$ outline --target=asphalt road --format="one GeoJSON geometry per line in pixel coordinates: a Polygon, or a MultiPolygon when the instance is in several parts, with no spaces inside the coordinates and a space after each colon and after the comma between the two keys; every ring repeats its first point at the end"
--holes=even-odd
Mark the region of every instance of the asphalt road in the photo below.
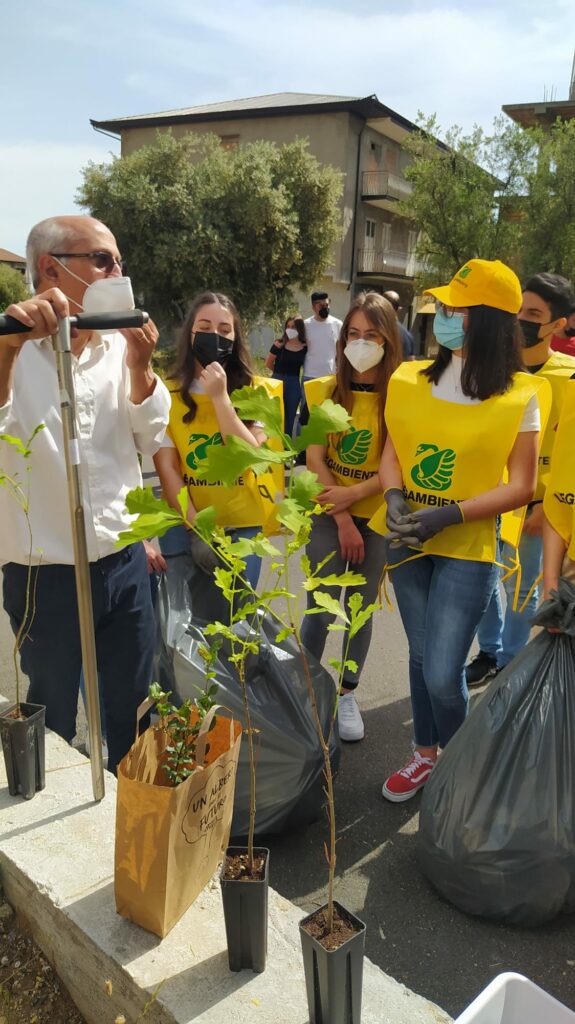
{"type": "MultiPolygon", "coordinates": [[[[366,738],[358,744],[344,744],[336,793],[337,809],[338,855],[336,897],[367,923],[367,955],[381,968],[419,994],[431,998],[455,1017],[494,976],[508,969],[522,973],[575,1009],[575,920],[562,917],[550,926],[533,930],[497,925],[463,914],[442,900],[421,875],[414,858],[420,797],[396,806],[381,798],[381,784],[388,773],[404,763],[410,742],[410,704],[408,699],[406,642],[397,612],[381,611],[376,618],[373,643],[358,695],[366,726],[366,738]]],[[[327,870],[322,849],[327,827],[322,819],[300,833],[271,838],[270,881],[278,891],[308,912],[324,901],[327,870]]],[[[11,634],[4,612],[0,612],[0,692],[12,697],[11,634]]],[[[82,742],[85,721],[80,711],[78,744],[82,742]]],[[[330,638],[331,653],[336,653],[336,634],[330,638]]]]}

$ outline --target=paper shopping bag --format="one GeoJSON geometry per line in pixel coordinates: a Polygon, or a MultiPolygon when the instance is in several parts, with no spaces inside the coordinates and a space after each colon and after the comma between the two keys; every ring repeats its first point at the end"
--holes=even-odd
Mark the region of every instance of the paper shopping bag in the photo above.
{"type": "Polygon", "coordinates": [[[169,784],[164,768],[167,732],[160,726],[152,726],[141,735],[118,766],[115,849],[115,895],[117,912],[161,937],[167,934],[198,896],[214,873],[228,845],[233,809],[235,781],[242,729],[238,721],[218,714],[215,727],[197,738],[196,767],[186,780],[175,787],[169,784]]]}

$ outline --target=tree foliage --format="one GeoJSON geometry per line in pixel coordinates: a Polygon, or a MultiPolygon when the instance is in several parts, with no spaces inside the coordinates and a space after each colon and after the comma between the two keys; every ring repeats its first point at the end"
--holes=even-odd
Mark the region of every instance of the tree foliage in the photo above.
{"type": "Polygon", "coordinates": [[[469,258],[500,259],[520,272],[522,267],[522,249],[526,223],[522,213],[528,178],[536,165],[538,146],[541,140],[538,132],[526,131],[504,118],[497,118],[489,135],[477,126],[469,135],[456,126],[446,132],[444,149],[436,143],[440,129],[435,116],[425,119],[420,116],[420,131],[404,142],[413,158],[405,173],[414,191],[401,205],[400,212],[414,221],[420,230],[417,255],[424,265],[421,283],[428,285],[449,279],[469,258]]]}
{"type": "Polygon", "coordinates": [[[13,303],[19,302],[30,297],[30,293],[27,287],[24,276],[18,271],[7,265],[0,265],[0,313],[13,303]]]}
{"type": "Polygon", "coordinates": [[[541,137],[541,147],[539,157],[528,176],[528,187],[524,207],[523,269],[525,276],[543,270],[560,274],[575,281],[575,121],[563,122],[558,121],[549,134],[541,137]]]}
{"type": "Polygon", "coordinates": [[[128,260],[128,269],[137,293],[155,316],[164,322],[180,320],[192,296],[206,288],[224,291],[234,299],[244,319],[252,323],[260,316],[282,318],[292,307],[294,288],[308,288],[331,262],[333,245],[341,231],[338,199],[342,191],[341,173],[319,163],[309,152],[303,139],[281,146],[263,140],[224,150],[216,135],[188,135],[178,141],[169,134],[158,132],[156,145],[141,148],[126,158],[115,158],[111,164],[88,164],[77,198],[81,205],[111,228],[128,260]]]}

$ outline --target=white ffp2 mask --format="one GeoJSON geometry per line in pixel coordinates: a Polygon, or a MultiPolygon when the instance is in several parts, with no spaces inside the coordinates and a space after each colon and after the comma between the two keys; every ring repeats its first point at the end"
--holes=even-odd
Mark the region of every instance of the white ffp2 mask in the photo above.
{"type": "Polygon", "coordinates": [[[344,350],[344,353],[349,362],[358,373],[362,373],[376,366],[383,358],[385,346],[367,339],[360,338],[347,343],[344,350]]]}

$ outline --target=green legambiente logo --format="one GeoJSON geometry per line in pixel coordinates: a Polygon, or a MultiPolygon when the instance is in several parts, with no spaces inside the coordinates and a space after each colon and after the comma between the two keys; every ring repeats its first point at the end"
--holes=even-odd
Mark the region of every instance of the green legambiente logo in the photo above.
{"type": "Polygon", "coordinates": [[[191,434],[188,440],[189,451],[186,457],[186,464],[193,470],[197,470],[197,461],[206,457],[208,447],[222,444],[221,432],[217,432],[210,436],[205,434],[191,434]]]}
{"type": "Polygon", "coordinates": [[[455,451],[449,448],[439,450],[437,446],[432,444],[419,444],[415,453],[416,461],[411,470],[411,478],[419,487],[436,491],[443,491],[449,488],[452,478],[455,465],[456,455],[455,451]]]}
{"type": "Polygon", "coordinates": [[[340,459],[343,464],[356,466],[365,463],[368,456],[373,434],[367,429],[360,429],[347,432],[340,440],[337,446],[337,453],[340,459]]]}

